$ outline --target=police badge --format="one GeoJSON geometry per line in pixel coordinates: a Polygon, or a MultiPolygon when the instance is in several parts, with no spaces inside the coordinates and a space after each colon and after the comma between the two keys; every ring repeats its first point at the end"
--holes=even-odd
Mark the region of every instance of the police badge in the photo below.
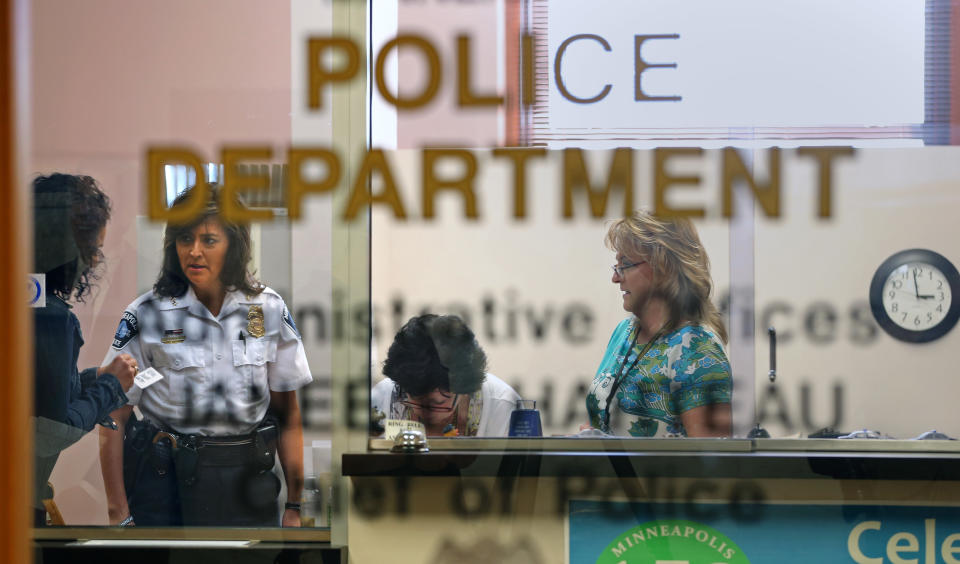
{"type": "Polygon", "coordinates": [[[264,322],[264,316],[262,306],[258,305],[251,305],[248,312],[248,320],[247,333],[251,336],[257,338],[263,337],[265,335],[264,322]]]}

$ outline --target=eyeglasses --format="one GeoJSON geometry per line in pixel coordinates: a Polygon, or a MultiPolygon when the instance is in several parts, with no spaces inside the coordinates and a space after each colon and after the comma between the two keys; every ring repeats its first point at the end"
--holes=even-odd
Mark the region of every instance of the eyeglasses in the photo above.
{"type": "Polygon", "coordinates": [[[421,404],[413,402],[409,400],[403,400],[399,403],[407,407],[428,411],[432,411],[442,413],[450,412],[456,409],[459,397],[459,394],[455,394],[453,403],[449,406],[421,404]]]}
{"type": "Polygon", "coordinates": [[[644,260],[633,263],[622,264],[614,265],[611,267],[616,274],[621,278],[624,276],[624,272],[630,268],[646,263],[647,261],[644,260]]]}

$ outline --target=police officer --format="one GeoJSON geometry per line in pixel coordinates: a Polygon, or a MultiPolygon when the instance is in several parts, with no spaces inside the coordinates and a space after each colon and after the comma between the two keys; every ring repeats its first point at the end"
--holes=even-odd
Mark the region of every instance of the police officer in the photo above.
{"type": "MultiPolygon", "coordinates": [[[[125,310],[104,364],[120,354],[131,354],[142,371],[128,395],[129,404],[112,413],[121,430],[101,430],[101,461],[111,524],[121,525],[300,526],[299,505],[303,482],[301,421],[295,390],[312,381],[300,335],[281,297],[250,275],[251,244],[248,226],[224,222],[219,216],[219,189],[209,186],[210,198],[201,217],[189,224],[169,224],[165,230],[163,266],[153,290],[139,297],[125,310]],[[279,479],[273,474],[274,452],[278,453],[287,488],[287,502],[282,516],[278,515],[279,479]],[[131,417],[133,406],[138,406],[143,418],[131,417]]],[[[173,207],[182,205],[191,195],[189,190],[174,201],[173,207]]]]}

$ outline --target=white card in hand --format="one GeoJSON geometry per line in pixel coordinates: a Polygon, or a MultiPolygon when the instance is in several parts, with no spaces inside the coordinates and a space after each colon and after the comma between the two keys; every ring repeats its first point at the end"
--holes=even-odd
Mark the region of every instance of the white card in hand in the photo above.
{"type": "Polygon", "coordinates": [[[144,389],[164,378],[163,375],[151,367],[148,368],[138,373],[135,377],[134,382],[137,387],[144,389]]]}

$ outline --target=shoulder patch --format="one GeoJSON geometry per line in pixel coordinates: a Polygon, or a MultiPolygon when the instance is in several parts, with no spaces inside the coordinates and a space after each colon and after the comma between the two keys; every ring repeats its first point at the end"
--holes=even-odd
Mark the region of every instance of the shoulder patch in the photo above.
{"type": "Polygon", "coordinates": [[[137,335],[139,331],[138,326],[138,322],[135,314],[129,311],[125,311],[118,326],[112,346],[116,349],[121,349],[125,347],[133,337],[137,335]]]}
{"type": "Polygon", "coordinates": [[[283,314],[282,318],[284,323],[291,328],[297,337],[301,338],[299,331],[287,307],[284,306],[283,314]]]}

